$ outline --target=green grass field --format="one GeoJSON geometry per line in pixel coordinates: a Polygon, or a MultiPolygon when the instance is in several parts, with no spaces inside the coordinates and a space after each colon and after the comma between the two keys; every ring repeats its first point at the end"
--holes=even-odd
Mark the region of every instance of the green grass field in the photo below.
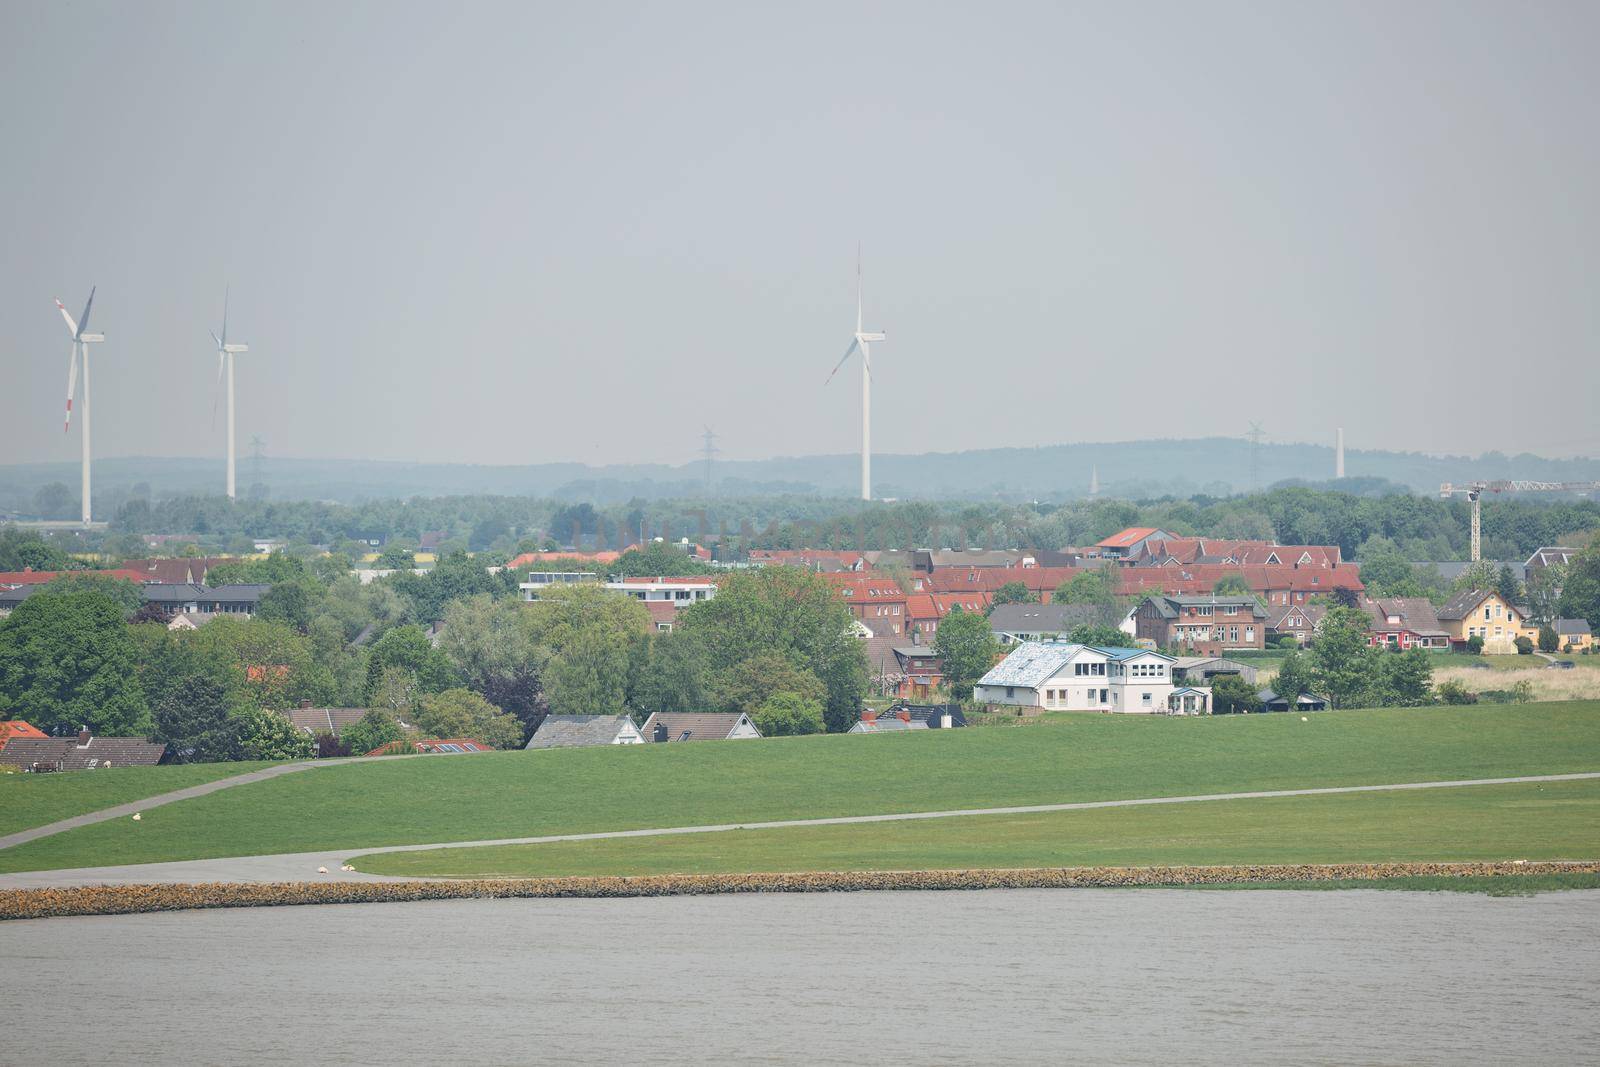
{"type": "Polygon", "coordinates": [[[656,837],[379,854],[355,860],[358,870],[391,875],[453,877],[528,877],[1047,867],[1275,864],[1532,859],[1588,859],[1600,854],[1600,779],[1575,782],[1191,803],[1145,807],[724,832],[656,837]]]}
{"type": "Polygon", "coordinates": [[[1352,711],[1315,714],[1194,718],[1082,716],[1057,725],[877,736],[840,736],[504,753],[372,762],[294,774],[147,811],[141,823],[115,820],[0,851],[0,872],[714,823],[1360,784],[1377,784],[1600,770],[1600,700],[1513,706],[1352,711]]]}
{"type": "Polygon", "coordinates": [[[0,836],[163,793],[198,785],[267,767],[270,763],[236,763],[114,768],[85,772],[49,774],[0,774],[0,836]]]}

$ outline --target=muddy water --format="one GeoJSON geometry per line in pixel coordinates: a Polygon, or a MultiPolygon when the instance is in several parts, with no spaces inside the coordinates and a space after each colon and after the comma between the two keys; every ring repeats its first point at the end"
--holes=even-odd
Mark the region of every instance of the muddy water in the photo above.
{"type": "Polygon", "coordinates": [[[1600,1053],[1600,892],[1575,892],[1520,899],[1383,892],[1024,890],[1010,891],[739,896],[634,900],[505,900],[257,909],[0,923],[0,1063],[137,1063],[922,1062],[1328,1063],[1593,1062],[1600,1053]]]}

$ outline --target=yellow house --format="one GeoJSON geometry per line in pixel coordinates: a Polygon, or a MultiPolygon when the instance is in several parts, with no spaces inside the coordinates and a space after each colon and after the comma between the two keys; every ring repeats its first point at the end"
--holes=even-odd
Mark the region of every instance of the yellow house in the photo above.
{"type": "Polygon", "coordinates": [[[1437,613],[1439,622],[1449,635],[1452,644],[1465,644],[1473,635],[1483,638],[1483,652],[1500,654],[1515,653],[1515,640],[1521,636],[1537,643],[1539,626],[1527,618],[1524,608],[1507,602],[1494,590],[1469,590],[1452,597],[1437,613]]]}
{"type": "Polygon", "coordinates": [[[1559,619],[1556,624],[1559,642],[1559,650],[1583,651],[1595,647],[1589,623],[1583,619],[1559,619]]]}

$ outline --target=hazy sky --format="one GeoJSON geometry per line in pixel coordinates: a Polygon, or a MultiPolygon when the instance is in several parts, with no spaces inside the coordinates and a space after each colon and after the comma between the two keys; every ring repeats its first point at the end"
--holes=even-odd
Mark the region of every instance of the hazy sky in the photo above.
{"type": "Polygon", "coordinates": [[[1342,423],[1352,447],[1600,454],[1600,304],[1595,287],[1600,225],[1600,4],[1127,4],[110,4],[0,0],[0,461],[75,460],[79,435],[60,432],[69,340],[50,298],[77,309],[96,283],[94,401],[97,455],[220,455],[210,338],[231,281],[231,334],[252,347],[239,363],[240,445],[260,433],[271,455],[507,462],[691,460],[708,421],[731,459],[858,448],[859,370],[822,384],[853,329],[855,243],[865,243],[867,325],[890,335],[873,353],[876,448],[899,452],[1242,432],[1257,418],[1271,439],[1327,442],[1342,423]]]}

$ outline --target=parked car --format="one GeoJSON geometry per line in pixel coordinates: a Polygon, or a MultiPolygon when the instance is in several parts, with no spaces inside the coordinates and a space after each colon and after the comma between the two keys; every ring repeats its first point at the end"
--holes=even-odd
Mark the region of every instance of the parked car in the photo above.
{"type": "Polygon", "coordinates": [[[1569,660],[1559,660],[1548,663],[1546,669],[1573,669],[1575,666],[1574,662],[1569,660]]]}

